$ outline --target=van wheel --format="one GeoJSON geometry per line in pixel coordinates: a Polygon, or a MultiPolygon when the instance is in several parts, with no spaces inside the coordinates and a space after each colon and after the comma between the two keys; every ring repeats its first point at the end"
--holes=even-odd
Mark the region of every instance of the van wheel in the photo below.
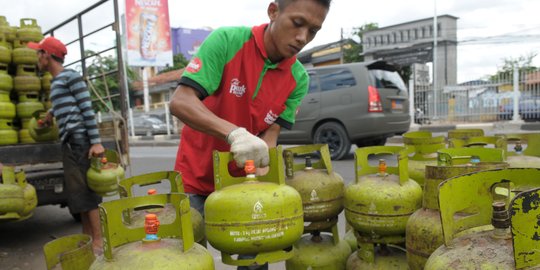
{"type": "Polygon", "coordinates": [[[349,139],[346,131],[342,125],[335,122],[327,122],[318,127],[315,132],[313,140],[315,144],[328,144],[330,152],[331,160],[339,160],[345,157],[350,151],[351,147],[351,143],[349,139]]]}

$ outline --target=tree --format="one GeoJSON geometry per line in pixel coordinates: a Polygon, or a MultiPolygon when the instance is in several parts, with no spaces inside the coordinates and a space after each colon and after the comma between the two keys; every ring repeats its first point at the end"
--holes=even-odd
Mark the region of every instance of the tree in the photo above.
{"type": "Polygon", "coordinates": [[[160,74],[166,72],[183,68],[187,65],[189,61],[186,59],[182,53],[179,53],[173,56],[173,65],[172,67],[168,67],[162,70],[157,74],[160,74]]]}
{"type": "Polygon", "coordinates": [[[363,37],[364,33],[371,30],[378,29],[378,23],[367,23],[361,26],[353,28],[352,34],[347,38],[353,42],[348,42],[344,47],[344,63],[360,62],[364,61],[364,57],[361,54],[363,51],[362,47],[364,42],[363,37]]]}
{"type": "MultiPolygon", "coordinates": [[[[119,84],[124,82],[118,80],[118,75],[117,71],[118,63],[116,56],[108,55],[107,56],[97,55],[91,50],[85,51],[85,56],[92,56],[86,60],[91,60],[89,65],[87,66],[88,86],[91,95],[93,107],[95,111],[108,112],[110,107],[116,111],[120,111],[120,91],[119,84]],[[98,97],[98,94],[107,104],[106,106],[98,97]]],[[[128,81],[128,88],[131,88],[131,83],[138,78],[138,74],[129,68],[126,68],[126,74],[128,81]]]]}
{"type": "Polygon", "coordinates": [[[539,68],[532,65],[532,60],[539,54],[536,52],[531,52],[527,54],[520,56],[516,58],[509,57],[503,59],[503,65],[499,69],[496,74],[490,77],[490,81],[496,81],[501,79],[499,78],[511,78],[514,72],[514,68],[517,66],[519,73],[526,72],[531,72],[539,70],[539,68]]]}

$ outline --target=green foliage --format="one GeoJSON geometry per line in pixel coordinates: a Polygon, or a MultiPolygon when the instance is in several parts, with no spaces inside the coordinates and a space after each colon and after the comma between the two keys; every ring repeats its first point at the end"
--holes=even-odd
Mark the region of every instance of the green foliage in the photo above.
{"type": "Polygon", "coordinates": [[[503,59],[503,66],[499,68],[496,74],[491,76],[490,79],[492,81],[497,81],[501,78],[511,78],[514,72],[514,68],[517,66],[519,73],[523,73],[532,72],[540,70],[540,68],[532,65],[532,60],[539,54],[535,52],[529,52],[531,53],[514,58],[511,57],[503,59]]]}
{"type": "Polygon", "coordinates": [[[360,54],[364,51],[362,50],[363,40],[363,34],[368,31],[378,29],[378,23],[367,23],[361,26],[353,28],[352,34],[348,37],[352,42],[348,42],[344,48],[344,63],[360,62],[364,61],[364,57],[360,54]],[[359,40],[358,43],[353,40],[359,40]]]}
{"type": "Polygon", "coordinates": [[[183,68],[187,65],[189,61],[186,59],[182,53],[179,53],[173,56],[173,65],[172,67],[168,67],[160,71],[158,74],[164,73],[169,71],[176,70],[183,68]]]}
{"type": "MultiPolygon", "coordinates": [[[[95,111],[108,112],[109,110],[105,104],[99,99],[95,92],[111,107],[116,111],[120,111],[120,105],[122,101],[120,99],[120,84],[124,82],[119,80],[117,71],[118,67],[118,62],[116,56],[109,55],[105,56],[99,55],[93,56],[95,52],[89,50],[85,52],[85,56],[91,56],[93,57],[87,58],[87,66],[88,86],[92,100],[92,104],[95,111]],[[92,86],[95,91],[91,90],[92,86]]],[[[132,82],[137,78],[137,74],[131,69],[127,68],[128,87],[130,87],[132,82]]]]}

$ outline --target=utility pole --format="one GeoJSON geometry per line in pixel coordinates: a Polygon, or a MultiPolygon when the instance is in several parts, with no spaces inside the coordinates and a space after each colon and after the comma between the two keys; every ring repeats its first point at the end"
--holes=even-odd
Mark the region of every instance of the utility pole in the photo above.
{"type": "Polygon", "coordinates": [[[339,41],[340,47],[340,64],[343,64],[344,62],[344,57],[343,53],[344,55],[343,44],[343,27],[341,27],[340,36],[340,43],[339,41]]]}
{"type": "Polygon", "coordinates": [[[432,63],[433,75],[433,85],[434,107],[434,118],[437,119],[438,117],[438,100],[437,67],[437,37],[438,33],[437,20],[437,14],[436,1],[438,0],[434,0],[434,9],[433,30],[433,59],[432,63]]]}

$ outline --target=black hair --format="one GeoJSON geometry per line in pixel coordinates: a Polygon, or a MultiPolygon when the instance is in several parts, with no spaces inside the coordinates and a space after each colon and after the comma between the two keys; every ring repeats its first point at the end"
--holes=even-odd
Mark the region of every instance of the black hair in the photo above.
{"type": "MultiPolygon", "coordinates": [[[[284,9],[287,5],[296,0],[275,0],[275,4],[276,2],[280,8],[280,9],[284,9]]],[[[331,4],[332,0],[313,0],[326,8],[329,9],[331,4]]]]}
{"type": "Polygon", "coordinates": [[[64,63],[64,59],[61,58],[55,55],[51,54],[50,53],[51,58],[57,62],[60,62],[58,63],[62,64],[64,63]]]}

